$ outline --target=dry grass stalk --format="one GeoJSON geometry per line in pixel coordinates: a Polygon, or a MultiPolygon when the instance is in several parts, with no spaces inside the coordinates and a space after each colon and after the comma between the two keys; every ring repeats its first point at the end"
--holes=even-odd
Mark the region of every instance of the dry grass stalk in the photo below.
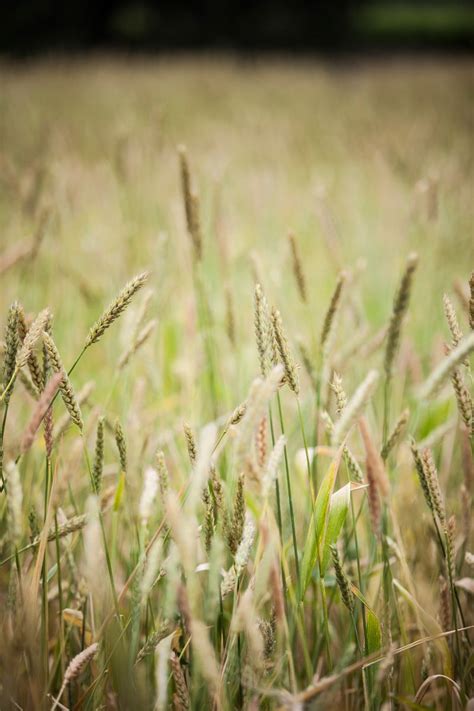
{"type": "Polygon", "coordinates": [[[239,471],[244,471],[250,456],[249,449],[249,442],[252,442],[256,429],[262,418],[266,413],[269,402],[281,383],[284,371],[282,365],[278,365],[271,370],[265,380],[257,379],[253,382],[247,400],[247,407],[246,412],[242,419],[238,432],[236,447],[236,460],[239,471]]]}
{"type": "Polygon", "coordinates": [[[184,421],[183,427],[186,443],[189,458],[192,466],[194,466],[196,462],[197,458],[197,446],[194,434],[192,429],[188,423],[184,421]]]}
{"type": "MultiPolygon", "coordinates": [[[[460,328],[457,318],[454,306],[446,293],[443,297],[444,310],[452,338],[452,347],[456,348],[463,339],[463,334],[460,328]]],[[[469,363],[466,359],[463,364],[469,367],[469,363]]]]}
{"type": "Polygon", "coordinates": [[[336,412],[339,418],[347,405],[347,396],[344,390],[342,382],[342,378],[334,370],[333,377],[331,383],[331,387],[336,397],[336,412]]]}
{"type": "Polygon", "coordinates": [[[368,456],[366,459],[366,474],[368,485],[367,496],[370,519],[373,533],[378,537],[381,532],[381,504],[378,487],[378,481],[373,466],[373,462],[368,456]]]}
{"type": "Polygon", "coordinates": [[[199,217],[199,199],[192,186],[191,176],[186,147],[182,145],[178,147],[178,151],[180,162],[182,192],[185,211],[186,223],[187,230],[192,242],[194,254],[196,261],[200,261],[202,254],[202,240],[199,217]]]}
{"type": "Polygon", "coordinates": [[[332,443],[336,446],[340,445],[347,435],[352,426],[356,421],[370,398],[378,382],[379,374],[377,370],[371,370],[363,381],[359,386],[343,411],[341,416],[334,426],[332,438],[332,443]]]}
{"type": "MultiPolygon", "coordinates": [[[[343,454],[344,460],[349,471],[351,480],[355,481],[359,483],[363,483],[364,479],[362,471],[356,458],[350,449],[345,445],[343,449],[343,454]]],[[[334,429],[334,425],[329,414],[323,410],[320,415],[325,425],[327,431],[331,439],[334,429]]]]}
{"type": "Polygon", "coordinates": [[[451,379],[458,407],[459,412],[468,432],[474,434],[473,411],[473,405],[470,393],[469,392],[465,385],[461,371],[459,368],[454,368],[451,374],[451,379]]]}
{"type": "Polygon", "coordinates": [[[170,623],[165,622],[160,625],[156,631],[149,636],[143,647],[139,650],[135,664],[137,664],[143,660],[147,656],[153,653],[160,642],[171,633],[171,628],[170,623]]]}
{"type": "Polygon", "coordinates": [[[259,467],[263,468],[265,465],[267,454],[267,419],[265,415],[261,419],[257,429],[256,439],[257,461],[259,467]]]}
{"type": "Polygon", "coordinates": [[[450,596],[449,587],[445,578],[441,575],[439,578],[439,588],[440,600],[439,617],[443,631],[447,631],[451,629],[451,615],[450,596]]]}
{"type": "Polygon", "coordinates": [[[291,232],[288,236],[292,257],[292,263],[293,271],[301,300],[305,303],[307,303],[307,295],[306,282],[301,259],[299,253],[295,235],[291,232]]]}
{"type": "Polygon", "coordinates": [[[69,664],[64,675],[62,686],[57,698],[54,702],[51,711],[53,711],[60,703],[59,701],[67,686],[83,672],[86,667],[97,653],[99,647],[98,643],[93,643],[73,658],[69,664]]]}
{"type": "Polygon", "coordinates": [[[381,456],[383,460],[386,460],[389,454],[395,445],[398,441],[402,433],[405,428],[409,418],[409,410],[407,407],[401,414],[398,419],[392,431],[389,435],[386,443],[383,447],[381,451],[381,456]]]}
{"type": "Polygon", "coordinates": [[[170,658],[172,674],[175,687],[175,693],[173,697],[173,706],[176,711],[187,711],[190,707],[190,703],[189,692],[186,683],[182,667],[177,654],[172,650],[170,658]]]}
{"type": "Polygon", "coordinates": [[[472,520],[472,497],[465,484],[461,484],[461,502],[462,524],[462,533],[465,544],[469,544],[472,520]]]}
{"type": "Polygon", "coordinates": [[[342,601],[351,614],[354,612],[354,595],[352,591],[350,583],[340,561],[340,560],[336,544],[330,546],[332,559],[336,576],[336,580],[341,596],[342,601]]]}
{"type": "Polygon", "coordinates": [[[434,507],[429,484],[423,463],[422,455],[414,439],[412,437],[410,444],[416,470],[425,500],[430,510],[433,511],[434,507]]]}
{"type": "Polygon", "coordinates": [[[293,392],[298,396],[299,390],[299,385],[297,369],[289,348],[288,341],[284,331],[280,312],[274,307],[271,314],[272,326],[280,362],[281,362],[284,368],[285,380],[293,392]]]}
{"type": "Polygon", "coordinates": [[[343,287],[347,277],[346,272],[341,272],[334,291],[331,298],[329,306],[324,319],[320,339],[320,347],[323,354],[327,354],[330,346],[332,333],[334,329],[335,320],[339,310],[343,287]]]}
{"type": "Polygon", "coordinates": [[[359,427],[362,437],[366,454],[366,465],[369,470],[370,467],[371,477],[375,480],[382,497],[387,498],[390,492],[390,487],[389,482],[383,461],[375,446],[369,431],[369,428],[365,417],[360,417],[359,422],[359,427]]]}
{"type": "Polygon", "coordinates": [[[23,386],[28,393],[34,400],[38,400],[39,396],[39,392],[32,380],[30,376],[21,369],[18,373],[18,377],[23,386]]]}
{"type": "Polygon", "coordinates": [[[119,370],[121,370],[126,367],[132,357],[150,337],[158,322],[156,318],[149,321],[137,335],[128,349],[123,353],[118,362],[117,366],[119,370]]]}
{"type": "MultiPolygon", "coordinates": [[[[39,362],[38,358],[34,350],[31,350],[28,360],[28,367],[31,375],[32,381],[38,393],[44,388],[44,374],[39,362]]],[[[25,340],[28,330],[26,319],[23,308],[19,305],[18,333],[20,341],[23,344],[25,340]]]]}
{"type": "Polygon", "coordinates": [[[278,476],[278,470],[284,451],[286,444],[286,439],[284,435],[281,435],[276,442],[268,460],[267,466],[261,480],[261,485],[262,495],[265,500],[270,494],[271,489],[278,476]]]}
{"type": "Polygon", "coordinates": [[[7,404],[11,394],[16,364],[16,357],[18,346],[18,332],[19,306],[18,302],[14,302],[9,309],[5,334],[5,344],[3,368],[3,388],[2,397],[7,404]]]}
{"type": "Polygon", "coordinates": [[[50,364],[55,372],[61,374],[61,378],[59,388],[65,405],[72,420],[81,431],[83,430],[83,422],[79,404],[71,383],[62,363],[58,350],[51,336],[45,331],[43,331],[43,341],[46,348],[50,364]]]}
{"type": "Polygon", "coordinates": [[[23,497],[23,492],[19,468],[15,462],[9,461],[5,468],[6,479],[8,488],[7,503],[7,514],[8,530],[11,540],[14,545],[18,545],[22,537],[23,523],[22,511],[23,497]]]}
{"type": "Polygon", "coordinates": [[[62,377],[61,373],[55,373],[48,382],[36,406],[35,410],[25,431],[22,438],[20,448],[22,454],[29,450],[33,442],[37,431],[59,387],[62,377]]]}
{"type": "Polygon", "coordinates": [[[398,290],[394,300],[393,308],[388,331],[384,362],[384,367],[387,379],[391,379],[394,359],[399,345],[401,327],[403,319],[408,308],[412,284],[413,277],[418,261],[418,256],[414,253],[408,257],[405,270],[398,290]]]}
{"type": "Polygon", "coordinates": [[[447,560],[450,583],[453,586],[456,575],[455,570],[456,566],[455,553],[456,553],[455,546],[456,520],[454,515],[449,517],[449,518],[445,527],[447,546],[447,560]]]}
{"type": "Polygon", "coordinates": [[[50,319],[50,313],[48,309],[43,309],[38,315],[31,325],[26,334],[20,349],[18,351],[16,357],[16,368],[22,368],[27,364],[34,348],[50,319]]]}
{"type": "Polygon", "coordinates": [[[125,436],[121,425],[118,419],[116,419],[114,425],[114,433],[116,445],[119,453],[119,457],[121,472],[126,473],[127,471],[127,450],[125,436]]]}
{"type": "Polygon", "coordinates": [[[421,454],[421,459],[426,482],[428,486],[431,500],[435,511],[440,521],[444,526],[446,522],[446,516],[444,500],[440,488],[438,474],[431,451],[432,450],[426,449],[421,454]]]}
{"type": "Polygon", "coordinates": [[[454,369],[466,359],[474,349],[474,332],[472,332],[460,342],[456,348],[452,349],[449,355],[435,368],[419,390],[418,396],[420,400],[426,399],[435,393],[452,373],[454,369]]]}
{"type": "Polygon", "coordinates": [[[235,555],[242,539],[245,521],[245,509],[244,486],[244,476],[241,474],[238,479],[237,483],[236,492],[234,498],[232,514],[231,520],[227,523],[227,543],[232,554],[235,555]]]}
{"type": "Polygon", "coordinates": [[[469,285],[470,289],[469,304],[469,321],[471,329],[474,330],[474,271],[470,274],[469,285]]]}
{"type": "Polygon", "coordinates": [[[164,454],[163,451],[158,451],[156,457],[156,463],[159,481],[159,485],[161,497],[165,501],[169,486],[169,475],[164,454]]]}
{"type": "Polygon", "coordinates": [[[108,307],[90,330],[84,346],[86,348],[98,342],[104,333],[119,317],[128,306],[134,296],[143,286],[146,282],[148,277],[148,272],[143,272],[135,277],[127,283],[117,297],[108,307]]]}
{"type": "MultiPolygon", "coordinates": [[[[83,528],[87,522],[87,517],[84,513],[70,518],[56,528],[50,529],[47,541],[54,541],[56,537],[63,538],[83,528]]],[[[39,545],[40,541],[40,537],[39,534],[33,538],[32,543],[33,546],[39,545]]]]}
{"type": "MultiPolygon", "coordinates": [[[[52,436],[53,442],[55,442],[65,433],[71,422],[71,417],[68,411],[62,417],[57,420],[52,436]]],[[[77,402],[80,408],[86,403],[87,403],[95,387],[94,381],[89,381],[77,392],[76,396],[77,402]]]]}
{"type": "Polygon", "coordinates": [[[268,305],[260,284],[256,284],[255,289],[255,300],[254,323],[257,348],[260,365],[260,371],[263,378],[267,377],[271,364],[271,359],[270,352],[272,335],[271,330],[268,305]]]}
{"type": "Polygon", "coordinates": [[[229,425],[235,425],[239,423],[242,419],[245,414],[247,407],[245,402],[237,406],[233,412],[229,420],[229,425]]]}
{"type": "Polygon", "coordinates": [[[94,493],[99,494],[102,487],[102,478],[104,462],[104,418],[102,415],[98,420],[97,427],[95,451],[92,473],[92,482],[94,493]]]}

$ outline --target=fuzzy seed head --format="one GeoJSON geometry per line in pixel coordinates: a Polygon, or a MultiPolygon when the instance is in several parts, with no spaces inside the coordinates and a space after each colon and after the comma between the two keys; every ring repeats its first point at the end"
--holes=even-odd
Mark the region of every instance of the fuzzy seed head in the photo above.
{"type": "Polygon", "coordinates": [[[50,364],[55,372],[61,374],[61,380],[59,386],[63,401],[72,420],[81,431],[83,430],[83,422],[79,404],[71,383],[62,363],[58,350],[51,336],[45,331],[43,331],[43,342],[45,346],[50,364]]]}
{"type": "Polygon", "coordinates": [[[117,418],[114,425],[114,432],[116,445],[119,453],[120,467],[122,472],[125,473],[127,472],[127,450],[125,436],[121,424],[117,418]]]}
{"type": "Polygon", "coordinates": [[[394,300],[393,308],[388,331],[385,354],[384,367],[387,379],[392,377],[393,364],[398,348],[402,323],[408,307],[412,286],[413,276],[418,263],[418,256],[414,253],[408,257],[404,273],[394,300]]]}
{"type": "Polygon", "coordinates": [[[332,438],[332,443],[336,446],[340,445],[363,410],[370,398],[375,388],[379,378],[379,373],[375,370],[371,370],[363,381],[359,386],[352,397],[348,402],[343,411],[339,420],[335,423],[332,438]]]}
{"type": "Polygon", "coordinates": [[[50,313],[48,309],[45,309],[40,312],[28,330],[25,336],[21,347],[18,351],[16,357],[16,368],[22,368],[27,364],[35,346],[49,321],[50,317],[50,313]]]}
{"type": "Polygon", "coordinates": [[[275,340],[279,358],[284,368],[285,375],[285,379],[292,391],[298,396],[299,391],[299,385],[297,369],[290,351],[286,335],[284,331],[280,312],[273,307],[271,316],[275,340]]]}
{"type": "Polygon", "coordinates": [[[91,328],[85,343],[85,348],[89,348],[92,344],[97,343],[104,333],[119,317],[128,306],[136,293],[141,289],[148,279],[148,272],[143,272],[135,277],[127,283],[116,298],[109,306],[95,324],[91,328]]]}

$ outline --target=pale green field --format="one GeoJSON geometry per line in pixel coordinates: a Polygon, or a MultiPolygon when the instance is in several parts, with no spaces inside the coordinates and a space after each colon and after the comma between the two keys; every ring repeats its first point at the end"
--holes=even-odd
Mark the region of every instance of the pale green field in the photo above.
{"type": "MultiPolygon", "coordinates": [[[[472,571],[463,554],[474,549],[468,526],[471,500],[459,487],[473,487],[472,451],[449,384],[428,400],[417,396],[421,382],[444,356],[442,343],[452,341],[443,311],[443,293],[451,297],[463,332],[468,333],[468,281],[474,265],[473,217],[473,66],[470,60],[324,63],[190,58],[155,61],[98,60],[0,67],[0,282],[2,330],[10,303],[19,299],[29,318],[48,306],[53,314],[53,336],[67,370],[74,362],[92,325],[129,278],[147,269],[152,292],[143,324],[158,319],[151,336],[120,371],[117,362],[133,341],[144,290],[98,343],[87,350],[70,379],[76,392],[91,380],[96,386],[84,407],[84,437],[72,425],[47,458],[41,436],[18,463],[23,490],[21,533],[13,537],[11,508],[2,492],[0,552],[1,632],[6,640],[0,661],[0,707],[49,708],[59,690],[65,667],[85,643],[68,619],[58,625],[64,607],[85,611],[93,640],[101,644],[97,659],[61,698],[67,708],[143,708],[167,708],[179,683],[168,667],[166,646],[136,664],[136,653],[167,618],[185,674],[191,708],[290,708],[316,680],[343,673],[325,692],[309,694],[311,707],[370,708],[431,708],[459,708],[472,693],[472,658],[464,632],[398,654],[385,672],[341,672],[369,654],[387,657],[390,644],[385,601],[395,647],[444,633],[439,623],[439,574],[447,574],[413,464],[408,437],[421,441],[448,423],[432,445],[448,513],[457,515],[454,579],[471,579],[471,594],[460,588],[449,628],[472,624],[472,571]],[[183,530],[190,535],[190,564],[174,522],[159,552],[166,573],[140,603],[135,582],[120,597],[122,641],[118,642],[110,586],[98,591],[87,585],[89,529],[47,546],[44,565],[32,548],[14,562],[14,550],[29,543],[28,514],[33,505],[43,523],[45,465],[54,483],[49,510],[67,518],[91,509],[90,483],[80,441],[93,461],[97,416],[122,423],[128,447],[127,487],[116,516],[104,502],[104,533],[114,566],[110,577],[103,558],[101,576],[119,592],[162,521],[167,502],[156,503],[148,526],[141,526],[138,512],[143,473],[162,448],[170,471],[170,488],[181,494],[192,479],[183,433],[184,420],[196,431],[217,418],[219,433],[260,372],[254,333],[254,290],[257,279],[280,313],[301,381],[298,401],[285,385],[281,397],[287,440],[288,469],[279,465],[283,518],[281,540],[272,496],[268,512],[259,488],[265,467],[255,472],[243,455],[239,424],[231,427],[215,462],[229,508],[240,472],[246,473],[245,497],[257,527],[257,538],[236,590],[218,607],[219,571],[233,564],[221,523],[215,526],[209,573],[195,573],[192,565],[209,562],[202,535],[195,541],[207,504],[184,505],[183,530]],[[317,563],[302,601],[294,554],[285,474],[291,479],[300,567],[311,536],[311,496],[302,446],[315,444],[315,394],[297,345],[305,344],[320,384],[321,404],[337,417],[327,383],[333,368],[340,373],[349,398],[371,368],[380,370],[379,384],[366,412],[376,449],[383,445],[384,345],[370,351],[366,344],[389,322],[395,292],[410,252],[420,256],[394,365],[388,423],[390,430],[405,407],[410,407],[410,422],[385,465],[391,486],[380,540],[371,531],[364,490],[353,493],[359,542],[354,539],[350,508],[339,539],[349,578],[362,589],[382,628],[381,642],[369,642],[363,605],[357,601],[353,621],[338,596],[331,564],[321,583],[317,563]],[[196,265],[186,227],[177,146],[185,143],[201,207],[203,258],[196,265]],[[260,617],[268,621],[276,604],[271,588],[269,546],[284,571],[285,618],[273,630],[275,650],[259,664],[260,617]],[[330,352],[321,368],[320,333],[340,270],[346,271],[346,283],[330,352]],[[295,233],[307,287],[307,304],[299,298],[288,237],[295,233]],[[36,562],[54,594],[45,606],[42,582],[32,599],[27,596],[36,562]],[[43,238],[37,253],[19,258],[41,229],[43,238]],[[189,599],[191,624],[177,592],[179,580],[189,599]],[[454,681],[432,680],[416,695],[424,679],[440,672],[454,681]],[[206,624],[204,643],[193,624],[206,624]],[[27,619],[30,633],[18,634],[27,619]],[[15,589],[16,613],[9,611],[15,589]]],[[[35,406],[17,377],[4,423],[4,465],[18,457],[21,436],[35,406]]],[[[111,427],[106,427],[103,497],[116,495],[120,472],[111,427]]],[[[320,425],[318,471],[311,471],[316,494],[335,450],[320,425]]],[[[356,425],[347,439],[366,476],[365,450],[356,425]]],[[[275,438],[281,433],[276,399],[272,399],[275,438]]],[[[347,483],[346,467],[341,467],[335,489],[347,483]]],[[[252,451],[255,432],[248,426],[247,452],[252,451]]],[[[54,405],[55,419],[65,414],[59,397],[54,405]]],[[[462,370],[468,389],[472,384],[470,372],[462,370]]]]}

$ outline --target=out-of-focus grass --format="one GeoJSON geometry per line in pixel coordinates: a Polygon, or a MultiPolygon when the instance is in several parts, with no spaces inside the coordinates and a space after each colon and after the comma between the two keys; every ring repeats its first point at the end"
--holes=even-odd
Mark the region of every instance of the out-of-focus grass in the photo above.
{"type": "MultiPolygon", "coordinates": [[[[363,304],[374,326],[383,324],[400,264],[411,249],[420,252],[421,275],[415,296],[427,306],[414,312],[409,330],[421,344],[442,316],[433,299],[467,269],[472,251],[472,154],[469,94],[473,79],[469,63],[340,64],[239,62],[219,59],[148,62],[104,60],[1,68],[1,130],[2,188],[0,199],[1,243],[6,247],[33,230],[35,206],[21,204],[16,187],[26,195],[39,174],[42,185],[41,201],[52,206],[52,219],[44,247],[34,267],[6,276],[2,285],[4,304],[22,291],[28,308],[56,302],[55,327],[60,345],[73,355],[98,307],[131,272],[151,264],[163,339],[175,343],[174,363],[185,348],[190,309],[190,260],[179,192],[176,144],[186,142],[201,195],[207,271],[217,319],[223,320],[223,302],[217,297],[228,283],[238,306],[238,371],[248,374],[249,313],[252,281],[248,262],[252,249],[264,267],[268,287],[288,314],[295,299],[286,238],[289,227],[297,234],[307,267],[314,319],[321,318],[337,270],[363,259],[367,268],[362,280],[363,304]],[[430,189],[437,192],[436,216],[428,218],[430,189]],[[63,328],[68,342],[62,343],[63,328]]],[[[157,388],[163,387],[163,372],[171,369],[162,359],[150,369],[157,388]]],[[[230,367],[235,354],[222,352],[224,367],[230,367]]],[[[110,341],[105,351],[112,360],[116,346],[110,341]]]]}

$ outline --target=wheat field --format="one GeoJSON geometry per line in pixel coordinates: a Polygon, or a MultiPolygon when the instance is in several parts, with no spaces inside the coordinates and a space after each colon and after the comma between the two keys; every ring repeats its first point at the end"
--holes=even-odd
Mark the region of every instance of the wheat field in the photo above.
{"type": "Polygon", "coordinates": [[[474,347],[472,61],[443,59],[321,61],[190,56],[158,59],[97,58],[0,65],[0,424],[0,709],[472,709],[474,693],[474,544],[472,528],[473,455],[472,354],[474,347]]]}

